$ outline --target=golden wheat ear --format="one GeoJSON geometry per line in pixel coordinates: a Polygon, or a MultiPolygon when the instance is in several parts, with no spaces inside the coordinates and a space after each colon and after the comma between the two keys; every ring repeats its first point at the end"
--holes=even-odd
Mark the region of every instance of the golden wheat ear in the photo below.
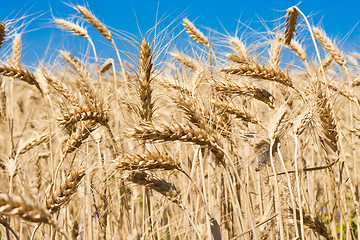
{"type": "Polygon", "coordinates": [[[6,24],[4,22],[0,22],[0,49],[5,39],[6,33],[6,24]]]}
{"type": "Polygon", "coordinates": [[[28,70],[20,68],[15,68],[12,66],[0,66],[0,75],[13,78],[16,79],[18,79],[36,87],[42,94],[43,92],[38,81],[37,80],[34,74],[29,72],[28,70]]]}
{"type": "Polygon", "coordinates": [[[285,26],[284,41],[286,45],[288,45],[290,44],[292,39],[295,32],[295,27],[299,12],[298,13],[297,6],[296,8],[295,6],[288,9],[287,10],[287,17],[285,26]]]}
{"type": "Polygon", "coordinates": [[[186,18],[183,19],[183,24],[186,30],[191,37],[197,42],[206,46],[209,46],[209,41],[207,37],[205,37],[205,36],[200,30],[196,28],[194,24],[186,18]]]}
{"type": "Polygon", "coordinates": [[[325,50],[329,52],[332,57],[334,58],[336,62],[344,67],[348,66],[344,55],[334,43],[326,34],[324,31],[319,28],[315,27],[312,28],[315,37],[318,41],[324,48],[325,50]]]}
{"type": "Polygon", "coordinates": [[[63,19],[54,19],[54,22],[60,25],[64,28],[72,32],[73,32],[78,35],[81,36],[86,39],[90,39],[90,38],[86,29],[77,24],[71,22],[63,19]]]}
{"type": "Polygon", "coordinates": [[[140,171],[134,171],[128,176],[127,180],[140,185],[146,186],[155,191],[161,194],[166,197],[171,201],[177,204],[180,204],[180,195],[177,189],[173,183],[157,177],[156,175],[140,171]]]}
{"type": "Polygon", "coordinates": [[[69,202],[71,197],[76,193],[78,186],[85,175],[85,170],[80,169],[82,170],[75,171],[70,174],[65,180],[60,187],[58,191],[50,193],[46,200],[47,209],[51,211],[52,214],[58,211],[59,211],[61,206],[64,205],[69,202]]]}

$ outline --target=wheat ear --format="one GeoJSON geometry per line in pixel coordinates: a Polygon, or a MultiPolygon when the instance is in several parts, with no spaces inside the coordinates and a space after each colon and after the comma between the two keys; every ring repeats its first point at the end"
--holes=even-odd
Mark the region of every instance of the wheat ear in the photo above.
{"type": "Polygon", "coordinates": [[[173,124],[169,126],[161,125],[163,126],[140,126],[133,128],[128,133],[140,139],[158,141],[175,141],[192,142],[196,144],[204,146],[208,146],[210,150],[217,158],[217,159],[222,160],[224,156],[222,149],[220,149],[215,137],[211,136],[204,130],[196,127],[192,127],[181,124],[173,124]]]}
{"type": "Polygon", "coordinates": [[[281,48],[281,43],[279,39],[279,37],[275,37],[277,38],[271,40],[271,46],[270,44],[269,54],[268,65],[273,68],[276,69],[280,68],[279,67],[280,56],[281,48]]]}
{"type": "Polygon", "coordinates": [[[88,138],[92,131],[94,131],[96,128],[97,123],[94,121],[86,121],[84,122],[80,122],[80,123],[76,130],[72,132],[70,137],[67,141],[64,148],[63,152],[64,154],[68,154],[73,152],[79,147],[80,147],[84,140],[88,138]]]}
{"type": "Polygon", "coordinates": [[[289,45],[293,37],[294,32],[295,34],[295,29],[296,23],[298,16],[299,13],[297,7],[289,7],[291,8],[287,9],[287,17],[285,27],[284,40],[285,44],[289,45]]]}
{"type": "Polygon", "coordinates": [[[256,62],[248,62],[250,63],[235,64],[225,68],[221,70],[221,71],[226,73],[253,77],[277,82],[289,87],[293,87],[293,85],[292,81],[290,77],[287,73],[281,71],[280,69],[276,68],[269,67],[255,63],[256,62]]]}
{"type": "Polygon", "coordinates": [[[63,125],[66,130],[70,132],[74,129],[74,125],[79,122],[82,121],[92,120],[92,121],[100,123],[102,125],[107,126],[109,120],[109,116],[106,112],[99,110],[94,110],[89,108],[77,107],[71,111],[63,114],[57,119],[61,125],[63,125]]]}
{"type": "Polygon", "coordinates": [[[209,46],[209,42],[207,37],[205,37],[205,36],[200,30],[196,28],[194,24],[186,18],[184,18],[183,21],[183,25],[184,25],[186,30],[191,37],[197,42],[201,44],[204,44],[205,46],[209,46]]]}
{"type": "Polygon", "coordinates": [[[90,38],[86,29],[82,27],[77,24],[71,22],[63,19],[54,19],[54,22],[60,25],[64,28],[67,29],[88,40],[90,38]]]}
{"type": "Polygon", "coordinates": [[[50,212],[42,208],[36,204],[24,199],[20,196],[5,194],[0,192],[0,214],[8,216],[17,216],[27,221],[38,223],[43,223],[52,225],[56,229],[61,233],[64,234],[63,232],[56,223],[51,217],[50,212]]]}
{"type": "Polygon", "coordinates": [[[310,109],[299,114],[295,119],[293,126],[293,133],[298,136],[300,136],[314,119],[314,114],[312,109],[310,107],[310,109]]]}
{"type": "Polygon", "coordinates": [[[141,102],[140,115],[143,121],[150,122],[152,119],[153,112],[152,93],[152,86],[151,88],[152,77],[151,75],[153,66],[152,59],[152,54],[151,49],[145,37],[140,44],[140,61],[138,81],[138,88],[141,102]]]}
{"type": "Polygon", "coordinates": [[[0,66],[0,75],[13,78],[18,79],[36,87],[41,93],[43,93],[41,88],[38,82],[33,74],[26,70],[21,68],[19,69],[15,68],[11,66],[0,66]]]}
{"type": "Polygon", "coordinates": [[[0,22],[0,49],[5,39],[6,33],[6,24],[4,22],[0,22]]]}
{"type": "Polygon", "coordinates": [[[323,129],[323,132],[325,136],[320,136],[322,142],[323,142],[327,143],[334,152],[338,152],[338,145],[337,145],[339,137],[335,117],[332,108],[331,104],[329,100],[325,94],[319,91],[318,96],[317,106],[319,110],[319,113],[321,125],[323,129]]]}
{"type": "Polygon", "coordinates": [[[95,95],[90,85],[91,82],[92,84],[92,77],[90,73],[86,67],[78,58],[74,57],[69,53],[65,51],[60,51],[61,56],[65,59],[68,64],[79,74],[80,78],[80,82],[81,86],[80,90],[83,92],[87,99],[90,103],[91,107],[96,107],[97,105],[96,98],[95,100],[95,95]]]}
{"type": "Polygon", "coordinates": [[[300,43],[294,39],[292,39],[288,45],[289,48],[295,52],[298,56],[299,57],[305,62],[307,58],[307,55],[305,50],[301,44],[302,43],[300,43]]]}
{"type": "Polygon", "coordinates": [[[144,172],[137,171],[134,171],[128,176],[127,180],[140,185],[146,186],[155,191],[161,194],[166,197],[171,201],[177,204],[180,204],[180,197],[179,193],[174,184],[170,182],[163,179],[161,179],[156,176],[155,175],[144,172]]]}
{"type": "Polygon", "coordinates": [[[112,40],[112,36],[111,33],[105,25],[101,22],[86,8],[82,6],[78,5],[76,7],[81,14],[86,18],[88,22],[94,26],[106,39],[110,41],[112,40]]]}
{"type": "MultiPolygon", "coordinates": [[[[245,43],[238,38],[236,37],[230,37],[229,40],[230,44],[233,45],[237,53],[238,58],[237,59],[240,62],[245,62],[249,61],[249,55],[247,47],[245,43]]],[[[233,58],[235,59],[237,58],[233,58]]]]}
{"type": "Polygon", "coordinates": [[[267,104],[269,107],[274,108],[274,106],[275,98],[265,89],[258,86],[254,83],[249,81],[244,80],[242,81],[236,81],[238,82],[227,80],[228,81],[222,80],[214,81],[212,87],[217,91],[226,94],[232,93],[235,94],[251,96],[252,97],[267,104]]]}
{"type": "MultiPolygon", "coordinates": [[[[325,222],[320,221],[319,217],[311,217],[308,213],[307,215],[303,209],[303,224],[307,226],[316,233],[323,237],[327,240],[329,240],[333,239],[333,238],[329,236],[328,231],[324,223],[325,222]]],[[[298,209],[296,209],[296,215],[299,222],[300,220],[300,210],[298,209]]],[[[294,211],[290,206],[289,211],[289,212],[293,212],[294,211]]]]}
{"type": "Polygon", "coordinates": [[[114,59],[110,58],[108,58],[100,68],[100,73],[103,74],[109,70],[113,65],[114,67],[114,59]]]}
{"type": "Polygon", "coordinates": [[[12,48],[12,52],[11,65],[15,68],[20,68],[20,64],[21,50],[22,45],[21,40],[21,34],[16,34],[14,38],[12,48]]]}
{"type": "Polygon", "coordinates": [[[51,192],[49,196],[47,197],[46,202],[47,207],[51,212],[52,213],[59,211],[60,207],[68,202],[73,195],[74,195],[77,190],[78,186],[80,183],[85,174],[85,170],[81,169],[73,172],[69,175],[61,185],[58,191],[54,192],[51,192]]]}
{"type": "Polygon", "coordinates": [[[41,70],[42,75],[50,86],[56,90],[59,93],[68,101],[70,101],[71,104],[76,107],[80,107],[80,103],[78,99],[66,89],[59,83],[58,82],[54,80],[54,76],[53,76],[45,70],[47,69],[42,69],[42,72],[41,70]]]}
{"type": "Polygon", "coordinates": [[[114,160],[115,167],[121,170],[136,170],[140,171],[151,170],[180,170],[181,168],[179,162],[165,155],[149,153],[143,156],[136,154],[126,154],[114,160]]]}
{"type": "Polygon", "coordinates": [[[17,151],[17,155],[20,155],[25,153],[35,147],[38,146],[43,143],[46,142],[50,141],[51,137],[55,136],[54,135],[54,134],[45,133],[39,137],[32,140],[26,144],[21,148],[17,151]]]}
{"type": "Polygon", "coordinates": [[[259,124],[261,127],[261,123],[260,120],[256,118],[256,116],[238,108],[238,107],[233,104],[229,102],[222,101],[218,100],[220,101],[214,101],[214,105],[221,110],[234,115],[238,118],[245,122],[249,122],[255,124],[259,124]]]}
{"type": "Polygon", "coordinates": [[[178,51],[177,51],[170,53],[173,58],[177,61],[181,63],[187,67],[195,71],[201,71],[202,66],[200,64],[198,61],[190,57],[185,54],[178,51]]]}
{"type": "Polygon", "coordinates": [[[333,42],[329,39],[324,31],[316,27],[313,27],[312,29],[315,37],[319,42],[325,49],[327,51],[332,55],[337,63],[345,67],[347,66],[346,60],[344,55],[333,42]]]}

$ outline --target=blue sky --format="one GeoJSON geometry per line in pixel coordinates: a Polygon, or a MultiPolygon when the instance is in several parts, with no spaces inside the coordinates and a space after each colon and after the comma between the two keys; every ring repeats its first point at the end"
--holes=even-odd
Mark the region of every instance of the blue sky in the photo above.
{"type": "MultiPolygon", "coordinates": [[[[23,36],[25,61],[37,58],[41,58],[45,55],[44,51],[51,42],[48,55],[60,48],[71,47],[70,51],[77,50],[80,45],[73,44],[75,40],[69,33],[65,33],[59,29],[54,28],[55,24],[51,23],[52,16],[65,18],[77,12],[67,5],[86,3],[94,14],[107,25],[113,28],[139,35],[137,23],[143,33],[155,25],[157,8],[160,16],[168,16],[164,24],[168,23],[180,14],[187,17],[191,20],[195,20],[196,25],[203,29],[207,27],[222,33],[234,34],[239,25],[238,20],[260,31],[265,31],[258,19],[266,21],[268,26],[273,27],[279,22],[273,21],[285,15],[285,11],[288,7],[298,4],[300,1],[288,0],[252,0],[220,1],[210,0],[204,1],[178,0],[180,1],[166,0],[90,0],[86,1],[80,0],[76,1],[68,0],[63,1],[55,0],[13,0],[11,1],[2,1],[0,15],[0,20],[11,19],[25,15],[29,16],[27,20],[35,18],[26,28],[23,36]]],[[[360,8],[360,0],[341,1],[337,0],[303,0],[298,7],[307,15],[312,15],[311,19],[314,24],[320,24],[329,35],[341,42],[346,37],[344,46],[354,49],[358,49],[360,44],[360,26],[355,26],[360,20],[358,12],[360,8]],[[349,36],[345,35],[353,31],[349,36]]],[[[102,43],[106,42],[101,38],[102,43]]]]}

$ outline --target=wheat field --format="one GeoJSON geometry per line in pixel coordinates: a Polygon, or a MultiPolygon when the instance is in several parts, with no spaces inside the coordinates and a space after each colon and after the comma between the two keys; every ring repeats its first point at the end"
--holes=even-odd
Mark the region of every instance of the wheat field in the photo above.
{"type": "Polygon", "coordinates": [[[89,47],[88,52],[71,52],[61,48],[51,61],[40,61],[27,65],[22,62],[22,34],[8,21],[0,22],[0,46],[4,49],[0,67],[0,182],[0,239],[194,239],[358,239],[359,213],[359,180],[360,110],[358,91],[360,85],[359,64],[360,53],[348,52],[319,26],[314,24],[297,6],[289,8],[274,28],[248,39],[241,35],[224,35],[200,26],[186,17],[173,21],[182,29],[180,33],[173,32],[188,47],[183,49],[171,41],[166,41],[166,31],[152,29],[141,38],[126,32],[119,38],[119,33],[104,24],[86,7],[78,5],[73,8],[85,24],[81,24],[75,19],[56,18],[52,20],[58,31],[66,31],[75,38],[84,40],[89,47]],[[107,57],[100,53],[103,46],[93,39],[88,29],[97,30],[102,36],[102,43],[111,47],[115,57],[107,57]],[[127,43],[134,51],[129,52],[119,46],[127,43]]]}

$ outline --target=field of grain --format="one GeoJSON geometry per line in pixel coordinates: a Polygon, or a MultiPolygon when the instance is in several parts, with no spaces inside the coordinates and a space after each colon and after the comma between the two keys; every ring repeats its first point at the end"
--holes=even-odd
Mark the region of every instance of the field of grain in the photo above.
{"type": "Polygon", "coordinates": [[[235,36],[224,35],[199,27],[188,18],[173,21],[182,27],[182,33],[174,33],[187,47],[183,49],[171,41],[166,42],[166,31],[151,29],[142,39],[125,32],[122,37],[100,21],[85,6],[74,6],[75,11],[86,24],[79,24],[77,19],[54,18],[52,23],[58,27],[57,31],[65,31],[87,42],[90,50],[86,52],[71,53],[65,49],[59,50],[51,61],[38,61],[28,66],[21,62],[22,48],[22,35],[9,21],[0,22],[0,46],[4,49],[0,67],[0,225],[1,239],[211,239],[358,239],[359,213],[359,183],[360,107],[358,98],[360,53],[347,53],[346,48],[338,44],[318,25],[314,26],[298,7],[290,7],[274,29],[245,39],[241,33],[235,36]],[[94,41],[87,29],[96,29],[102,36],[102,44],[113,47],[114,57],[100,56],[102,45],[94,41]],[[127,43],[134,52],[119,48],[127,43]]]}

